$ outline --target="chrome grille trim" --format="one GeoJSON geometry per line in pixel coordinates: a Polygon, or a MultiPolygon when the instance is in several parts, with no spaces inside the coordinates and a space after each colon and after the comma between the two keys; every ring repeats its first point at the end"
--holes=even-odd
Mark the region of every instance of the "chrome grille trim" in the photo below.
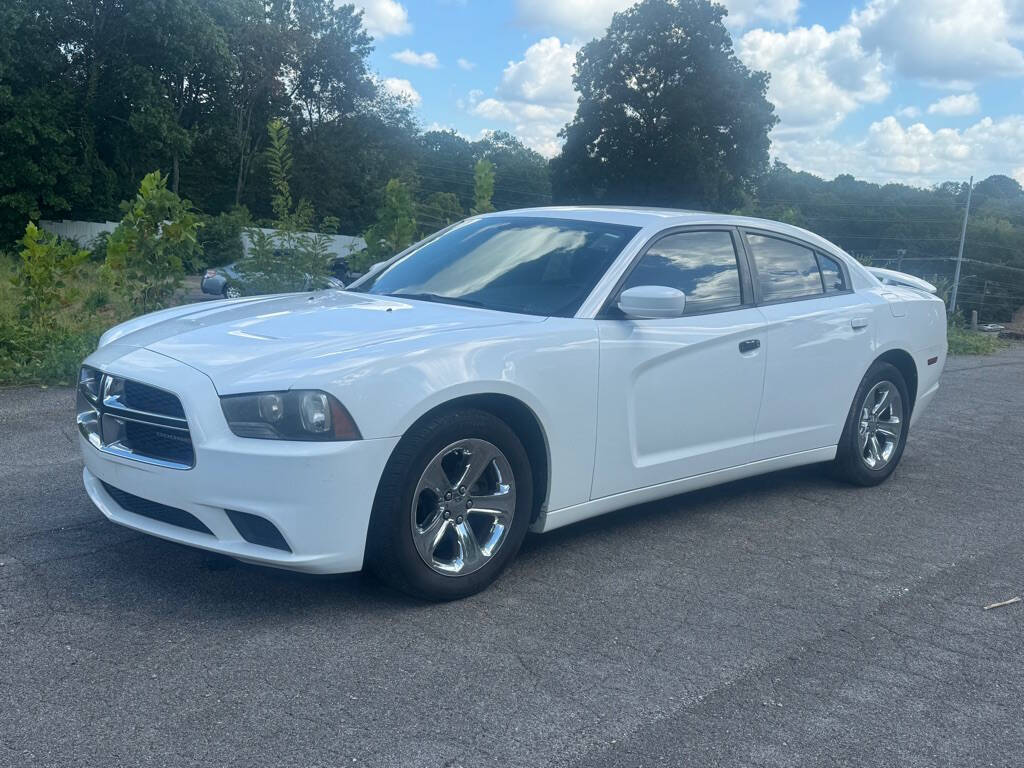
{"type": "Polygon", "coordinates": [[[195,456],[187,420],[177,416],[136,409],[126,404],[123,397],[126,382],[131,381],[134,388],[147,388],[161,393],[161,398],[173,406],[176,413],[183,413],[178,397],[158,387],[83,367],[77,389],[77,425],[82,435],[96,448],[102,452],[122,458],[171,469],[188,470],[195,466],[195,456]],[[140,427],[143,431],[142,446],[132,444],[131,431],[138,433],[140,427]]]}

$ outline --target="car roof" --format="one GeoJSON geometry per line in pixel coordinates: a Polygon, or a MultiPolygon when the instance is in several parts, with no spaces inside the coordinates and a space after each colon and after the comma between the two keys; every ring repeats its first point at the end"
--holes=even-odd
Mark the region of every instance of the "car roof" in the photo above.
{"type": "Polygon", "coordinates": [[[677,226],[700,225],[740,226],[771,231],[803,240],[818,247],[843,254],[849,259],[854,260],[835,244],[810,231],[778,221],[752,217],[692,210],[636,206],[549,206],[494,212],[486,216],[531,216],[591,221],[654,229],[664,229],[677,226]]]}

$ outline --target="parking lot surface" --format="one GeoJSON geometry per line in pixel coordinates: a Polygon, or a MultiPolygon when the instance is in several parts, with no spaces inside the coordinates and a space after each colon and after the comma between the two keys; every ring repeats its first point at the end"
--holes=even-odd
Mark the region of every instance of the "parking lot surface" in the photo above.
{"type": "Polygon", "coordinates": [[[493,588],[471,599],[444,605],[423,604],[388,591],[366,576],[310,577],[254,567],[144,536],[109,524],[83,493],[70,390],[0,389],[0,766],[41,766],[596,766],[1020,765],[1024,754],[1024,603],[983,611],[983,606],[1024,592],[1024,347],[992,357],[950,360],[939,397],[913,430],[901,467],[883,487],[862,490],[837,484],[815,468],[784,472],[649,504],[528,539],[515,565],[493,588]]]}

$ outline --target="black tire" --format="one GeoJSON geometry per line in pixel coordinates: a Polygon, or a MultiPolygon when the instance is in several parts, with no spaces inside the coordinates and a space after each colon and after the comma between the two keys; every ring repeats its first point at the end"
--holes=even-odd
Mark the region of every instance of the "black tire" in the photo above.
{"type": "Polygon", "coordinates": [[[900,462],[908,435],[912,404],[904,377],[896,367],[886,362],[875,361],[864,376],[851,405],[839,444],[836,458],[831,466],[834,477],[862,487],[878,485],[889,477],[900,462]],[[901,426],[899,438],[890,457],[883,466],[873,469],[860,446],[860,434],[861,414],[868,396],[876,386],[889,381],[897,390],[900,396],[902,412],[900,416],[901,426]]]}
{"type": "Polygon", "coordinates": [[[503,421],[490,413],[476,409],[462,408],[438,413],[415,425],[402,439],[387,463],[376,494],[368,532],[366,562],[370,571],[383,581],[399,590],[422,599],[441,601],[460,599],[483,590],[495,580],[516,555],[529,528],[533,504],[532,472],[525,449],[515,432],[503,421]],[[485,440],[501,451],[512,471],[515,491],[514,514],[500,545],[479,570],[461,575],[442,574],[430,567],[417,550],[413,537],[412,518],[413,497],[420,479],[428,465],[441,451],[460,440],[485,440]]]}
{"type": "Polygon", "coordinates": [[[222,290],[222,295],[225,299],[240,298],[242,295],[241,291],[234,285],[226,284],[225,285],[222,290]]]}

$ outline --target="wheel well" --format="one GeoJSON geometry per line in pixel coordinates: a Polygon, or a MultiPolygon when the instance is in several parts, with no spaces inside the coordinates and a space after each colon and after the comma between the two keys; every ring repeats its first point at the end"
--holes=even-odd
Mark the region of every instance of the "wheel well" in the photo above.
{"type": "Polygon", "coordinates": [[[911,400],[910,407],[912,412],[916,400],[918,384],[918,375],[916,365],[911,355],[905,351],[900,349],[895,349],[886,352],[879,357],[877,361],[884,361],[896,367],[902,374],[906,382],[911,400]]]}
{"type": "Polygon", "coordinates": [[[548,495],[550,474],[549,469],[550,460],[546,437],[536,414],[523,402],[511,396],[493,393],[462,396],[436,406],[418,419],[417,423],[425,419],[435,416],[441,411],[470,407],[489,412],[509,425],[522,442],[529,458],[532,473],[534,497],[531,522],[536,519],[548,495]]]}

